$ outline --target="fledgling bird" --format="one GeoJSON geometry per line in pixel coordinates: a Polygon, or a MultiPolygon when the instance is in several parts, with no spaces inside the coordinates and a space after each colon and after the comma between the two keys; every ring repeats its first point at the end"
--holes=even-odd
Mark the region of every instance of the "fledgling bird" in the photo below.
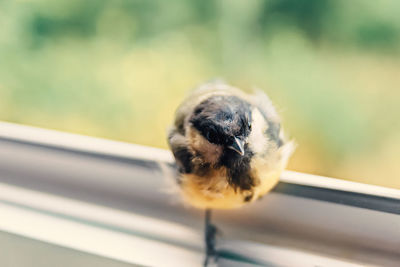
{"type": "MultiPolygon", "coordinates": [[[[177,182],[181,190],[184,201],[197,208],[206,209],[229,209],[238,208],[259,198],[269,192],[277,183],[281,173],[287,165],[288,160],[294,149],[293,142],[287,141],[281,128],[279,116],[267,95],[260,91],[252,96],[222,82],[212,82],[204,85],[193,91],[182,103],[177,110],[174,124],[169,133],[168,142],[176,161],[179,171],[177,182]]],[[[206,213],[206,228],[207,256],[216,253],[212,245],[215,228],[209,224],[210,212],[206,213]]]]}

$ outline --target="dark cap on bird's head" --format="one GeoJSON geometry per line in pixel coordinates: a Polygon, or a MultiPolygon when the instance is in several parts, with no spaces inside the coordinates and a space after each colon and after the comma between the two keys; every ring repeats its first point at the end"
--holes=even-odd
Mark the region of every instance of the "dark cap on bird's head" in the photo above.
{"type": "Polygon", "coordinates": [[[201,135],[211,143],[214,144],[223,146],[228,149],[232,150],[243,156],[245,152],[244,148],[246,137],[250,134],[251,128],[251,108],[250,104],[236,96],[228,95],[217,95],[208,98],[196,106],[192,115],[189,120],[195,129],[199,131],[201,135]]]}

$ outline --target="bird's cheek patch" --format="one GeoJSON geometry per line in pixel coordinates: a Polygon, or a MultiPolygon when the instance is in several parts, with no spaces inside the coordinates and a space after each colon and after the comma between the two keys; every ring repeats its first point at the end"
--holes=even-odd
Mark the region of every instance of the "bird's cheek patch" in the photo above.
{"type": "Polygon", "coordinates": [[[268,141],[264,133],[267,130],[268,126],[265,120],[262,115],[259,111],[258,109],[253,109],[252,114],[252,129],[248,138],[248,143],[251,150],[256,154],[265,152],[267,148],[267,143],[268,141]]]}

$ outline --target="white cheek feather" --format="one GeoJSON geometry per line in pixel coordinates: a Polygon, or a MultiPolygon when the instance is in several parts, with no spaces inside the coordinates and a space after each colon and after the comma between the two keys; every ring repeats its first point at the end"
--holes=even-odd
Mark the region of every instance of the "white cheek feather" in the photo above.
{"type": "Polygon", "coordinates": [[[267,150],[268,140],[264,134],[268,127],[268,126],[264,118],[260,112],[256,107],[252,111],[252,128],[247,140],[250,148],[255,154],[259,154],[263,153],[267,150]]]}

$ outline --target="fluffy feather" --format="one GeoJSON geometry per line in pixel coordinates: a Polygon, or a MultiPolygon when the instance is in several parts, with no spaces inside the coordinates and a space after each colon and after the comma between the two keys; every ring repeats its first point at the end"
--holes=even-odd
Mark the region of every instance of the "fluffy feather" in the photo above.
{"type": "Polygon", "coordinates": [[[189,95],[177,110],[174,124],[169,133],[168,141],[177,163],[180,174],[177,180],[185,201],[198,208],[227,209],[236,208],[259,198],[270,191],[277,183],[280,175],[286,166],[289,158],[294,149],[293,142],[286,141],[280,125],[280,119],[270,99],[263,92],[258,91],[253,95],[249,95],[222,82],[216,82],[203,85],[189,95]],[[231,149],[236,141],[243,143],[244,153],[241,155],[231,149]]]}

